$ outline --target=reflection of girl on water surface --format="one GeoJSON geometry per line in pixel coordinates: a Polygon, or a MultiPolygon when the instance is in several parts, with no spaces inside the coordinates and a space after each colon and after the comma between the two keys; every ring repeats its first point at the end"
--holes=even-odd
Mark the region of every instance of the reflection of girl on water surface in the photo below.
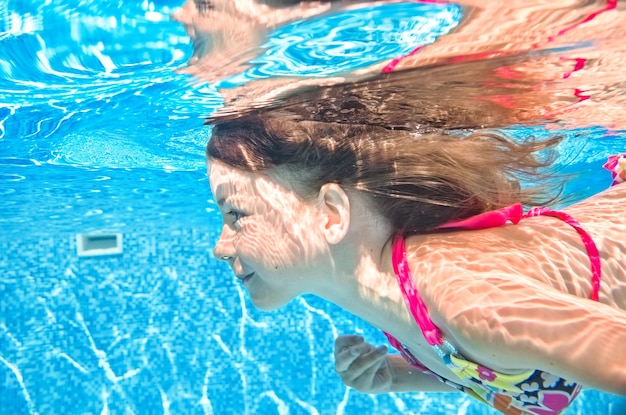
{"type": "MultiPolygon", "coordinates": [[[[345,384],[365,393],[409,391],[463,391],[507,414],[558,414],[570,404],[584,386],[626,396],[626,186],[623,182],[626,155],[612,156],[605,166],[610,189],[560,211],[527,207],[553,202],[541,170],[550,165],[552,152],[560,139],[516,141],[482,126],[501,126],[518,117],[514,109],[502,107],[484,96],[498,96],[498,86],[484,87],[485,95],[478,96],[475,89],[447,96],[437,81],[447,70],[427,67],[334,86],[302,88],[265,107],[222,113],[207,120],[214,128],[206,150],[211,188],[225,221],[215,249],[216,257],[227,262],[248,291],[253,304],[262,309],[275,309],[304,293],[316,294],[359,316],[384,331],[397,354],[387,354],[387,346],[373,346],[357,335],[340,336],[335,343],[335,369],[345,384]],[[536,183],[537,187],[521,187],[520,181],[536,183]]],[[[493,62],[464,65],[469,80],[473,71],[486,73],[493,62]]]]}

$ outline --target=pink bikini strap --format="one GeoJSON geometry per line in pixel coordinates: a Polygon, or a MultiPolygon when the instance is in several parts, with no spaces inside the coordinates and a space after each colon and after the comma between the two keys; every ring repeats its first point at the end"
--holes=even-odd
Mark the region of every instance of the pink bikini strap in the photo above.
{"type": "Polygon", "coordinates": [[[398,236],[393,240],[392,251],[392,262],[397,279],[407,305],[414,319],[420,328],[426,340],[431,346],[443,344],[443,339],[439,330],[430,319],[427,308],[415,285],[412,280],[406,256],[404,237],[398,236]]]}
{"type": "Polygon", "coordinates": [[[539,207],[533,207],[522,217],[534,217],[543,215],[555,217],[563,221],[573,227],[579,234],[585,247],[590,260],[590,264],[592,275],[592,290],[590,298],[595,301],[599,301],[599,291],[601,280],[601,266],[599,252],[597,246],[588,232],[584,230],[578,221],[570,215],[564,212],[551,210],[547,208],[539,207]]]}
{"type": "Polygon", "coordinates": [[[524,217],[522,203],[517,203],[510,206],[476,215],[466,219],[449,222],[436,228],[439,229],[444,229],[457,228],[469,230],[474,230],[490,228],[502,226],[509,222],[516,224],[524,217]]]}
{"type": "MultiPolygon", "coordinates": [[[[601,276],[601,266],[598,249],[591,237],[582,227],[579,222],[567,213],[556,211],[541,207],[532,208],[524,215],[521,204],[516,204],[498,210],[484,213],[461,221],[451,222],[440,227],[440,229],[454,228],[461,229],[482,229],[501,226],[509,221],[515,224],[524,218],[534,217],[543,215],[556,217],[573,227],[580,235],[590,260],[592,275],[592,292],[590,297],[593,301],[598,301],[601,276]]],[[[407,305],[414,319],[420,328],[426,340],[431,346],[443,344],[443,338],[439,330],[430,319],[428,311],[419,292],[412,279],[406,256],[404,237],[398,236],[393,240],[392,251],[392,262],[397,279],[407,305]]]]}

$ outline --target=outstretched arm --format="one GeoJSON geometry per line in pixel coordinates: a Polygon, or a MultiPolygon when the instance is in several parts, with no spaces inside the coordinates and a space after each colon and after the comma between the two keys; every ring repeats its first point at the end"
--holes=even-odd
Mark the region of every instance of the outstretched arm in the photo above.
{"type": "Polygon", "coordinates": [[[489,275],[462,277],[450,278],[437,297],[447,299],[436,308],[445,325],[448,336],[456,342],[469,359],[495,369],[540,369],[571,381],[575,381],[588,387],[626,396],[626,311],[600,303],[567,294],[534,280],[514,275],[499,276],[489,275]]]}
{"type": "Polygon", "coordinates": [[[377,347],[365,342],[361,336],[351,335],[344,335],[337,338],[335,342],[335,369],[345,385],[364,393],[408,392],[413,391],[443,391],[447,392],[456,390],[410,366],[401,355],[388,355],[386,346],[377,347]]]}

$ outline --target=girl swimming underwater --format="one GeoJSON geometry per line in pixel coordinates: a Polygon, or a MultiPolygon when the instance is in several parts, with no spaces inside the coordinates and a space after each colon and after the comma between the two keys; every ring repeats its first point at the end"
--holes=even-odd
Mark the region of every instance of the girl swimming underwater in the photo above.
{"type": "MultiPolygon", "coordinates": [[[[280,79],[225,92],[226,107],[207,121],[214,126],[207,150],[209,180],[225,223],[214,253],[229,264],[259,309],[276,309],[305,292],[325,298],[383,330],[398,354],[389,354],[386,346],[374,346],[358,336],[340,336],[335,343],[335,370],[345,384],[365,393],[404,391],[463,391],[506,414],[560,414],[585,386],[626,396],[626,232],[624,155],[613,156],[607,164],[617,186],[561,211],[530,207],[554,204],[556,197],[542,173],[560,139],[518,141],[489,128],[521,123],[553,121],[585,100],[585,111],[573,111],[584,123],[607,111],[590,112],[591,98],[560,93],[580,89],[560,84],[573,81],[576,68],[560,73],[566,59],[534,46],[550,32],[573,34],[565,29],[526,31],[529,19],[511,19],[509,15],[478,6],[457,32],[448,37],[450,50],[440,42],[400,62],[396,69],[418,67],[419,71],[405,71],[371,78],[372,68],[368,80],[322,87],[342,80],[307,80],[280,79]],[[513,44],[497,36],[469,36],[470,54],[456,55],[464,33],[495,29],[514,35],[513,44]],[[507,45],[498,58],[475,60],[483,51],[494,53],[493,45],[476,43],[482,39],[507,45]],[[492,17],[521,25],[525,30],[510,31],[492,17]],[[454,65],[429,65],[443,60],[454,65]],[[294,85],[310,85],[294,92],[294,85]],[[534,189],[520,183],[537,183],[534,189]]],[[[188,2],[179,17],[194,40],[194,55],[186,72],[211,81],[239,71],[250,56],[243,52],[257,44],[268,28],[296,17],[314,15],[327,6],[351,2],[279,2],[282,6],[253,16],[267,20],[249,26],[215,16],[240,16],[250,3],[262,8],[276,2],[188,2]],[[217,20],[254,35],[221,37],[217,20]],[[207,37],[220,46],[207,53],[207,37]],[[206,11],[197,5],[211,3],[206,11]]],[[[591,14],[577,9],[571,23],[588,22],[597,9],[591,14]]],[[[620,111],[609,114],[617,126],[621,126],[620,111]]]]}
{"type": "MultiPolygon", "coordinates": [[[[518,141],[478,127],[473,133],[454,133],[449,129],[403,127],[396,122],[385,125],[382,106],[340,92],[276,109],[256,110],[242,116],[211,119],[214,128],[206,150],[211,188],[225,222],[214,252],[216,257],[228,262],[258,308],[275,309],[304,293],[316,294],[359,316],[384,331],[399,354],[388,354],[385,346],[375,347],[358,336],[340,336],[335,345],[336,371],[345,384],[365,393],[431,390],[464,391],[506,414],[557,414],[566,408],[584,386],[626,396],[626,217],[626,186],[620,184],[559,212],[537,207],[523,214],[523,207],[545,202],[544,187],[528,188],[520,186],[519,178],[541,180],[540,169],[550,162],[548,154],[560,139],[518,141]]],[[[609,162],[616,182],[622,177],[623,154],[609,162]]]]}

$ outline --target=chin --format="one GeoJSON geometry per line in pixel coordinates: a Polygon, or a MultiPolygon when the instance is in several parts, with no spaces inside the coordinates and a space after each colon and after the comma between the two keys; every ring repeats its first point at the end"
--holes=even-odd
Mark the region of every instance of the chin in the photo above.
{"type": "Polygon", "coordinates": [[[263,311],[273,311],[283,307],[289,303],[293,298],[286,299],[270,298],[256,298],[252,297],[251,299],[252,303],[256,309],[263,311]]]}

